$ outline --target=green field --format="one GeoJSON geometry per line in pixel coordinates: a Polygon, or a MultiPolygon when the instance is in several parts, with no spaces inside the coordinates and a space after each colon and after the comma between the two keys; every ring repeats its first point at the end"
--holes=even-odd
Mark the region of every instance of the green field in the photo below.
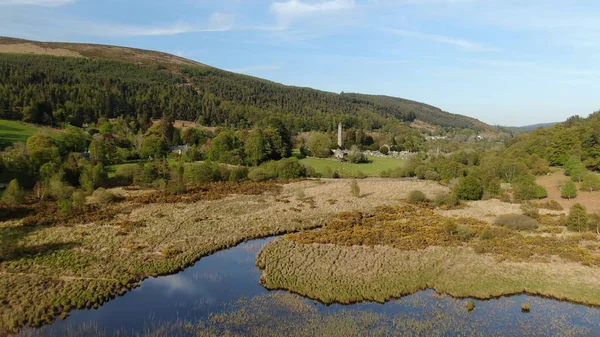
{"type": "Polygon", "coordinates": [[[34,134],[39,130],[37,127],[19,122],[18,121],[0,120],[0,148],[11,144],[18,141],[25,142],[28,138],[34,134]]]}
{"type": "Polygon", "coordinates": [[[367,157],[372,162],[362,164],[344,163],[338,160],[332,159],[306,158],[299,160],[303,164],[310,165],[315,169],[317,173],[324,174],[326,173],[326,169],[328,168],[333,172],[337,171],[342,177],[355,176],[360,172],[367,176],[380,176],[381,172],[391,169],[395,169],[403,166],[405,161],[400,159],[373,157],[367,157]]]}

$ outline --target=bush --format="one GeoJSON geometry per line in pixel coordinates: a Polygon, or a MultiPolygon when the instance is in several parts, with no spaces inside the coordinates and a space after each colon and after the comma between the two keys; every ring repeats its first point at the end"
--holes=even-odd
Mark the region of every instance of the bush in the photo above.
{"type": "Polygon", "coordinates": [[[536,220],[532,218],[525,215],[508,214],[506,215],[502,215],[496,218],[495,225],[515,230],[532,230],[538,228],[539,224],[536,220]]]}
{"type": "Polygon", "coordinates": [[[440,175],[435,171],[431,169],[429,169],[424,173],[424,177],[422,177],[426,180],[439,181],[440,179],[440,175]]]}
{"type": "Polygon", "coordinates": [[[534,219],[539,220],[540,218],[540,214],[538,208],[533,204],[528,202],[524,202],[520,207],[524,215],[534,219]]]}
{"type": "Polygon", "coordinates": [[[561,188],[561,197],[569,199],[576,198],[578,194],[577,189],[575,185],[571,180],[565,182],[561,188]]]}
{"type": "Polygon", "coordinates": [[[255,182],[259,182],[268,180],[269,178],[265,171],[261,168],[260,167],[254,169],[249,172],[248,177],[251,180],[255,182]]]}
{"type": "Polygon", "coordinates": [[[234,167],[230,170],[229,175],[229,181],[237,182],[245,180],[248,178],[248,168],[244,167],[234,167]]]}
{"type": "Polygon", "coordinates": [[[277,162],[277,177],[283,179],[293,179],[305,176],[306,175],[306,171],[303,165],[299,162],[297,158],[287,158],[281,160],[277,162]]]}
{"type": "Polygon", "coordinates": [[[543,186],[537,185],[535,194],[535,198],[538,199],[544,199],[548,197],[548,192],[543,186]]]}
{"type": "Polygon", "coordinates": [[[472,176],[468,176],[461,179],[458,184],[454,188],[454,193],[458,199],[463,200],[480,200],[483,195],[483,188],[480,180],[472,176]]]}
{"type": "Polygon", "coordinates": [[[184,180],[190,183],[200,183],[211,182],[221,180],[221,176],[222,177],[219,165],[211,162],[203,162],[205,163],[195,164],[197,163],[186,165],[184,168],[184,180]]]}
{"type": "Polygon", "coordinates": [[[75,191],[72,196],[72,205],[74,209],[80,211],[84,209],[85,207],[86,202],[86,198],[85,194],[81,191],[75,191]]]}
{"type": "Polygon", "coordinates": [[[536,184],[535,177],[528,175],[517,178],[519,179],[513,184],[514,195],[516,199],[521,200],[528,200],[545,198],[548,194],[546,190],[542,187],[536,184]]]}
{"type": "Polygon", "coordinates": [[[567,226],[570,230],[574,230],[579,231],[586,230],[588,226],[588,217],[586,208],[582,204],[576,203],[570,208],[570,212],[567,218],[567,226]]]}
{"type": "Polygon", "coordinates": [[[411,204],[416,204],[428,201],[426,195],[421,191],[415,190],[410,192],[408,197],[407,202],[411,204]]]}
{"type": "Polygon", "coordinates": [[[103,188],[98,188],[93,192],[92,197],[97,204],[103,205],[107,205],[111,203],[115,200],[114,195],[109,191],[103,188]]]}
{"type": "Polygon", "coordinates": [[[442,193],[444,194],[439,194],[435,197],[434,202],[436,206],[437,207],[441,207],[450,208],[455,207],[459,205],[459,201],[455,195],[451,193],[442,193]]]}
{"type": "Polygon", "coordinates": [[[2,200],[12,206],[16,206],[21,204],[24,202],[25,194],[22,188],[19,184],[17,179],[12,179],[2,195],[2,200]]]}
{"type": "Polygon", "coordinates": [[[492,232],[488,230],[486,230],[480,234],[479,238],[482,240],[490,240],[494,238],[494,236],[492,232]]]}
{"type": "Polygon", "coordinates": [[[118,184],[127,186],[133,184],[135,176],[141,173],[141,169],[140,165],[136,164],[125,164],[118,166],[115,172],[115,176],[118,184]]]}
{"type": "Polygon", "coordinates": [[[382,146],[378,149],[380,150],[378,151],[384,155],[388,155],[389,153],[389,148],[386,146],[382,146]]]}
{"type": "Polygon", "coordinates": [[[453,235],[457,233],[458,227],[458,225],[451,219],[449,219],[445,221],[444,226],[444,232],[449,235],[453,235]]]}
{"type": "Polygon", "coordinates": [[[355,197],[360,197],[360,188],[357,181],[356,180],[352,180],[352,181],[350,184],[350,188],[351,194],[355,197]]]}
{"type": "Polygon", "coordinates": [[[534,204],[537,208],[544,209],[562,211],[564,208],[558,202],[554,200],[550,200],[543,203],[534,203],[534,204]]]}

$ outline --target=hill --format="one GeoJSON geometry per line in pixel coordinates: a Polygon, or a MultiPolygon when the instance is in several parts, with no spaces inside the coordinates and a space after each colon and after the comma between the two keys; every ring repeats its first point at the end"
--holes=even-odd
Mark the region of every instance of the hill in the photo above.
{"type": "Polygon", "coordinates": [[[580,159],[589,169],[596,170],[600,170],[600,111],[593,113],[586,118],[575,116],[568,119],[564,122],[556,124],[548,128],[539,128],[529,133],[520,135],[513,139],[510,146],[514,148],[518,148],[523,150],[530,154],[536,154],[545,159],[553,166],[561,166],[566,164],[572,158],[580,159]]]}
{"type": "Polygon", "coordinates": [[[553,122],[551,123],[542,123],[536,124],[517,127],[506,127],[508,130],[516,132],[530,132],[538,129],[545,128],[549,128],[554,126],[554,125],[558,124],[557,122],[553,122]]]}
{"type": "Polygon", "coordinates": [[[353,94],[339,94],[312,89],[285,85],[253,77],[225,71],[176,56],[154,51],[103,45],[31,41],[1,37],[0,43],[0,118],[21,119],[37,123],[53,124],[63,122],[79,125],[95,121],[99,118],[125,116],[142,124],[165,113],[182,120],[196,121],[209,126],[249,127],[268,117],[276,116],[295,131],[334,129],[339,121],[347,127],[376,129],[393,122],[411,122],[417,119],[433,125],[449,128],[466,128],[478,131],[489,130],[493,128],[473,118],[448,113],[430,105],[394,97],[353,94]]]}

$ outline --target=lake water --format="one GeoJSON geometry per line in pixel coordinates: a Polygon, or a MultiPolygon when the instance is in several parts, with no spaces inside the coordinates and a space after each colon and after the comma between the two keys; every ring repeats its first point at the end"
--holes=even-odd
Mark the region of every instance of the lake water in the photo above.
{"type": "Polygon", "coordinates": [[[340,335],[424,335],[539,336],[600,336],[600,309],[542,298],[520,295],[485,301],[474,300],[476,307],[471,313],[466,310],[467,299],[456,299],[427,290],[383,304],[367,303],[327,306],[285,291],[268,291],[259,284],[261,272],[255,265],[256,255],[265,244],[274,238],[248,242],[201,259],[194,265],[175,275],[146,279],[139,287],[105,304],[98,309],[72,311],[67,320],[60,320],[38,329],[26,328],[21,336],[125,336],[148,335],[157,336],[236,335],[340,335]],[[520,306],[524,303],[531,304],[531,312],[523,313],[520,306]]]}

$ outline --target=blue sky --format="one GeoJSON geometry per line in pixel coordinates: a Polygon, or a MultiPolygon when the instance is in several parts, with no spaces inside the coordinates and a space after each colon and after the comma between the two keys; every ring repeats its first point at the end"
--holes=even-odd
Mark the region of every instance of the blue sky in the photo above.
{"type": "Polygon", "coordinates": [[[600,87],[600,5],[598,1],[553,0],[248,0],[102,0],[0,0],[0,35],[40,40],[102,43],[165,51],[224,69],[256,76],[291,85],[304,86],[335,92],[356,92],[397,96],[431,104],[451,112],[472,116],[490,124],[519,125],[563,120],[572,115],[586,116],[600,107],[597,97],[600,87]]]}

